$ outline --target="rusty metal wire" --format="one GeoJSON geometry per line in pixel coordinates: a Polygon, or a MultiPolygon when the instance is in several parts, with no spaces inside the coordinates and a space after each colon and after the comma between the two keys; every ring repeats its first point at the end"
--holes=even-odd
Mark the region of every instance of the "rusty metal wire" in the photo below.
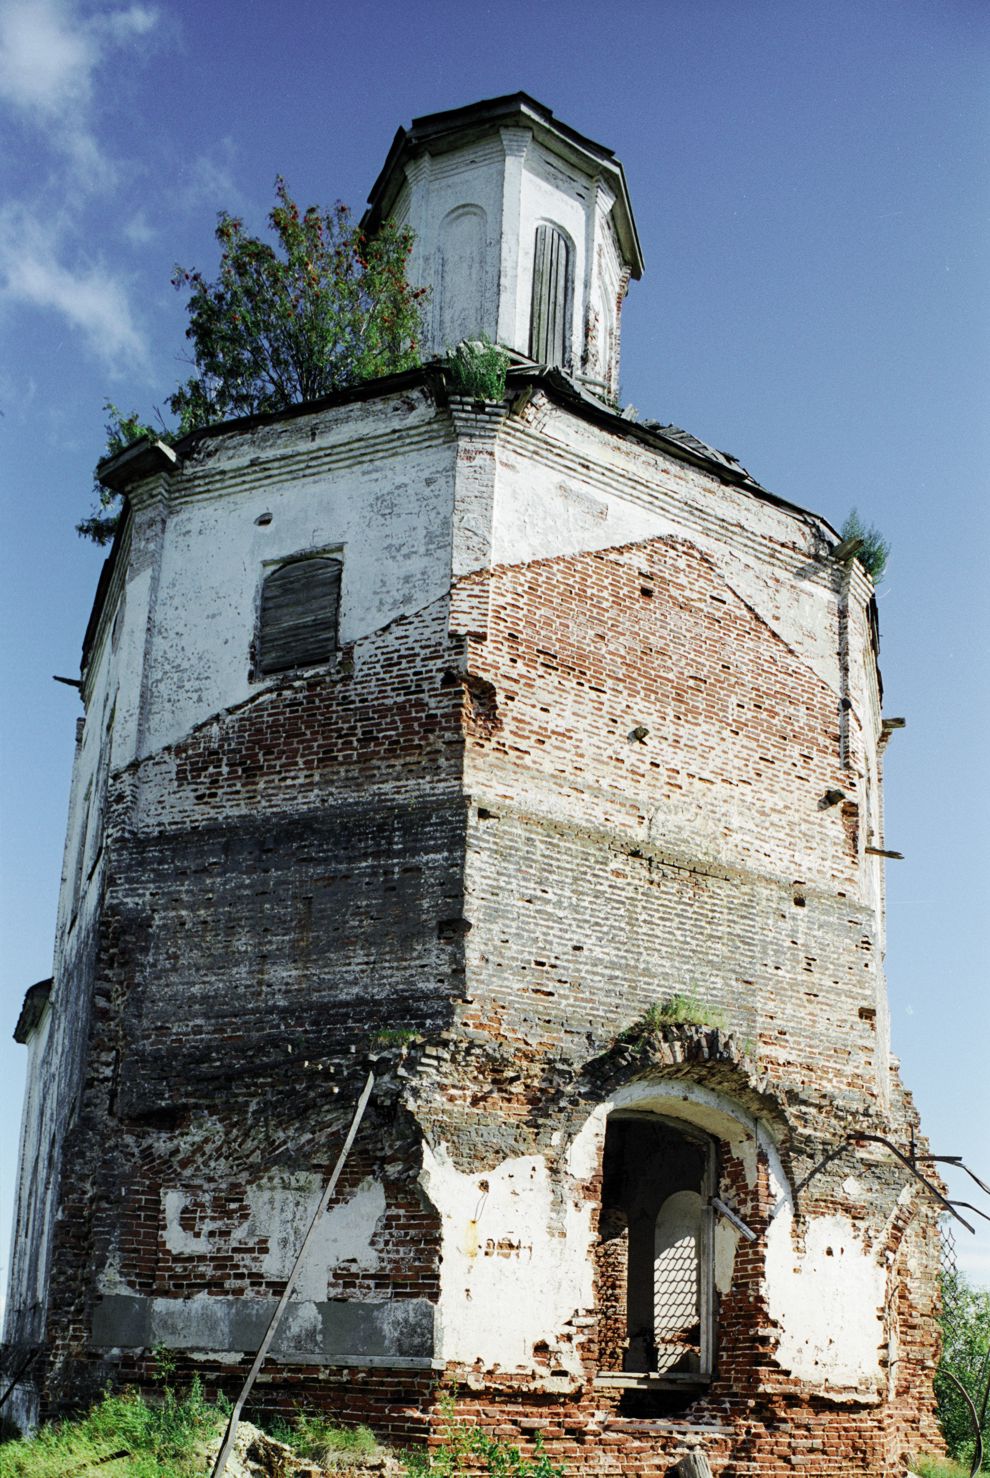
{"type": "Polygon", "coordinates": [[[986,1419],[990,1396],[990,1349],[986,1353],[977,1369],[954,1366],[953,1350],[966,1336],[966,1320],[962,1302],[958,1296],[960,1281],[955,1230],[949,1216],[943,1215],[939,1222],[939,1260],[942,1295],[941,1319],[944,1341],[938,1380],[949,1382],[963,1403],[972,1429],[974,1444],[969,1478],[976,1478],[983,1465],[986,1419]]]}
{"type": "Polygon", "coordinates": [[[939,1218],[939,1254],[940,1270],[943,1276],[955,1280],[958,1276],[958,1260],[956,1238],[951,1219],[946,1214],[939,1218]]]}

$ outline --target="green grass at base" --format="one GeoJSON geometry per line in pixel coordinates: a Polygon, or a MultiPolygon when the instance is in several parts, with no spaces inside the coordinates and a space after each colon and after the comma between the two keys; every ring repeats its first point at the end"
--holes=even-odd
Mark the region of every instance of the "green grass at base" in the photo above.
{"type": "Polygon", "coordinates": [[[88,1478],[89,1470],[104,1478],[202,1478],[202,1447],[221,1430],[228,1412],[221,1406],[205,1401],[198,1380],[194,1380],[187,1395],[180,1399],[167,1387],[159,1404],[150,1404],[138,1392],[104,1396],[84,1418],[44,1426],[32,1436],[0,1444],[0,1478],[65,1478],[78,1473],[80,1478],[88,1478]]]}

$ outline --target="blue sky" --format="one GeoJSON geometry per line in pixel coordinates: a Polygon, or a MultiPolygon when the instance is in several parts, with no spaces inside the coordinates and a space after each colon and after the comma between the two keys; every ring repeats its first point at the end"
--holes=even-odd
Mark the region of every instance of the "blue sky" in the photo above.
{"type": "MultiPolygon", "coordinates": [[[[840,523],[853,505],[891,539],[894,554],[879,596],[886,712],[909,720],[887,751],[887,843],[907,856],[888,865],[888,971],[895,1049],[937,1152],[960,1155],[990,1179],[987,787],[990,419],[987,415],[990,279],[987,270],[990,12],[983,0],[647,0],[604,7],[586,0],[322,3],[84,3],[80,0],[0,0],[0,441],[2,650],[0,968],[0,1238],[9,1225],[24,1051],[9,1040],[25,986],[49,973],[77,697],[50,674],[73,675],[102,556],[72,532],[90,506],[91,469],[102,449],[104,399],[150,415],[184,374],[184,302],[168,283],[174,262],[213,272],[215,211],[226,207],[260,231],[280,172],[303,203],[344,200],[360,211],[396,128],[416,115],[523,88],[581,131],[614,148],[625,165],[648,270],[628,296],[623,323],[623,399],[734,453],[767,487],[840,523]]],[[[974,1238],[958,1229],[962,1266],[990,1284],[990,1224],[974,1238]]],[[[956,1177],[951,1193],[970,1201],[976,1188],[956,1177]]]]}

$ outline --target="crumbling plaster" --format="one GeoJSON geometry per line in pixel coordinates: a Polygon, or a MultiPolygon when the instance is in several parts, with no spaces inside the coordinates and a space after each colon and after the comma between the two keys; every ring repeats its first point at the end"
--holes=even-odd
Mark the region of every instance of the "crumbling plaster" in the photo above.
{"type": "Polygon", "coordinates": [[[882,1147],[855,1144],[863,1124],[916,1144],[918,1119],[888,1060],[883,973],[882,831],[880,694],[872,584],[855,562],[838,563],[825,521],[763,491],[734,459],[663,427],[615,416],[621,299],[642,264],[621,168],[613,156],[519,93],[401,129],[371,198],[365,229],[391,214],[414,227],[411,278],[431,287],[426,352],[484,333],[528,356],[537,230],[546,225],[567,239],[572,272],[567,375],[518,364],[498,405],[460,397],[437,365],[287,412],[125,452],[102,470],[129,505],[85,641],[83,691],[49,1012],[34,1023],[7,1338],[17,1357],[45,1345],[17,1399],[28,1417],[79,1407],[113,1378],[146,1384],[160,1342],[213,1385],[233,1390],[268,1324],[369,1068],[376,1088],[255,1394],[267,1404],[315,1407],[413,1441],[437,1431],[436,1375],[460,1381],[463,1415],[526,1444],[537,1430],[568,1471],[655,1478],[698,1442],[718,1472],[884,1475],[900,1470],[903,1433],[934,1430],[930,1375],[937,1301],[936,1212],[882,1147]],[[274,567],[304,554],[343,562],[338,649],[326,662],[259,678],[253,665],[261,589],[274,567]],[[652,1356],[666,1328],[654,1263],[656,1222],[674,1184],[691,1200],[698,1274],[668,1305],[681,1316],[679,1384],[652,1356]],[[702,1006],[658,1016],[657,1004],[687,994],[702,1006]]]}
{"type": "MultiPolygon", "coordinates": [[[[824,532],[818,520],[717,481],[710,473],[677,461],[662,452],[589,423],[574,424],[574,417],[544,397],[536,397],[521,417],[508,417],[500,437],[491,549],[493,566],[615,547],[661,535],[686,538],[710,555],[729,584],[821,680],[839,693],[836,570],[824,558],[824,532]]],[[[866,588],[856,587],[861,602],[866,588]]]]}
{"type": "MultiPolygon", "coordinates": [[[[114,655],[100,641],[87,674],[88,714],[75,773],[68,850],[81,836],[83,800],[96,777],[106,715],[112,710],[112,768],[122,770],[137,751],[153,754],[217,713],[258,696],[266,687],[252,678],[250,647],[261,580],[273,563],[304,551],[338,551],[344,560],[340,637],[346,647],[443,595],[455,578],[476,569],[608,548],[661,535],[688,538],[713,558],[734,595],[752,608],[823,682],[839,693],[833,572],[814,556],[817,536],[809,520],[722,485],[714,515],[711,477],[587,425],[546,402],[487,426],[479,454],[465,461],[463,440],[454,451],[449,422],[422,394],[358,406],[349,419],[342,407],[251,434],[206,442],[169,491],[170,514],[163,520],[159,498],[138,505],[132,542],[149,549],[103,619],[104,632],[114,626],[114,655]],[[767,546],[798,569],[798,577],[780,581],[767,571],[767,546]],[[390,453],[397,461],[384,502],[378,487],[381,457],[390,453]],[[571,427],[571,450],[563,455],[563,421],[571,427]],[[315,496],[300,497],[300,475],[315,496]],[[573,475],[560,478],[569,457],[573,475]],[[237,520],[228,516],[236,495],[237,520]]],[[[867,646],[864,629],[849,647],[862,668],[867,646]]],[[[686,797],[685,827],[692,829],[705,820],[686,797]]],[[[856,715],[872,737],[880,718],[873,713],[856,715]]]]}
{"type": "MultiPolygon", "coordinates": [[[[756,613],[817,679],[839,692],[833,568],[818,558],[820,534],[814,520],[717,482],[712,476],[572,416],[539,392],[522,417],[454,414],[457,436],[426,390],[317,413],[240,435],[207,439],[173,485],[164,524],[157,499],[139,507],[134,538],[143,549],[135,581],[146,582],[157,540],[159,571],[154,621],[146,617],[147,593],[127,597],[115,656],[104,639],[87,676],[92,699],[74,789],[77,804],[95,780],[101,731],[96,716],[114,694],[145,693],[144,746],[159,753],[160,776],[141,807],[149,816],[166,814],[175,782],[168,749],[184,731],[240,704],[265,700],[278,686],[251,680],[250,640],[260,579],[270,562],[305,549],[334,547],[345,555],[340,639],[360,652],[395,616],[446,598],[452,575],[607,549],[633,534],[637,541],[609,555],[635,567],[645,538],[688,538],[719,569],[727,598],[756,613]],[[192,636],[189,611],[197,610],[197,662],[176,660],[174,653],[192,636]],[[143,623],[148,633],[141,681],[130,666],[140,646],[132,630],[143,623]],[[388,497],[375,490],[381,459],[391,457],[388,497]],[[158,532],[141,534],[149,518],[158,532]]],[[[632,752],[619,791],[611,789],[603,821],[631,825],[648,847],[676,852],[679,835],[694,858],[700,848],[724,865],[733,834],[746,839],[753,820],[751,795],[726,789],[715,811],[702,784],[687,777],[657,812],[633,772],[642,753],[632,752]]],[[[510,766],[500,782],[500,757],[488,753],[475,773],[473,750],[467,759],[470,789],[511,789],[515,801],[553,819],[578,807],[583,826],[589,823],[587,784],[573,800],[552,777],[510,766]]],[[[488,615],[476,605],[459,614],[464,597],[456,591],[449,624],[485,633],[488,615]]],[[[114,770],[126,764],[127,700],[120,696],[114,720],[114,770]]],[[[808,856],[820,859],[818,841],[834,816],[822,819],[809,789],[806,827],[816,834],[808,856]]],[[[620,715],[622,730],[651,717],[641,702],[620,715]]],[[[865,622],[859,640],[849,644],[864,668],[865,622]]],[[[862,610],[864,593],[857,590],[851,609],[862,610]]]]}
{"type": "MultiPolygon", "coordinates": [[[[113,586],[86,672],[89,715],[76,768],[66,874],[90,824],[77,813],[95,790],[112,714],[111,846],[120,869],[113,905],[148,929],[120,1005],[127,1061],[115,1112],[141,1117],[210,1078],[200,1019],[219,1030],[215,981],[250,990],[249,1044],[267,1073],[281,1050],[263,1026],[271,1001],[308,1041],[322,1031],[295,963],[346,917],[360,959],[352,978],[322,953],[318,986],[337,1011],[374,979],[390,1025],[423,1008],[410,984],[393,1007],[388,994],[407,966],[462,1032],[538,1063],[580,1065],[665,991],[702,989],[758,1047],[762,1068],[793,1096],[805,1154],[831,1108],[808,1087],[826,1073],[843,1108],[886,1101],[886,1057],[867,1013],[882,991],[874,866],[850,851],[840,815],[816,804],[838,758],[837,698],[845,683],[857,700],[851,762],[869,753],[879,718],[862,577],[848,582],[843,674],[835,579],[815,522],[569,413],[540,390],[523,413],[436,403],[427,385],[360,404],[353,425],[336,408],[206,440],[170,485],[139,490],[130,537],[139,554],[133,582],[113,586]],[[822,755],[821,783],[772,781],[772,798],[788,825],[771,824],[731,793],[746,744],[763,744],[762,718],[747,719],[725,783],[660,797],[651,762],[666,742],[690,760],[704,730],[697,720],[675,733],[639,694],[637,643],[651,627],[635,606],[647,572],[676,593],[669,626],[685,642],[713,599],[735,642],[745,633],[773,682],[809,697],[800,714],[822,755]],[[344,553],[342,639],[350,665],[310,679],[255,683],[249,665],[257,588],[268,561],[328,547],[344,553]],[[574,684],[562,652],[564,602],[575,579],[621,603],[599,648],[589,603],[581,609],[593,660],[610,661],[607,706],[574,684]],[[465,720],[417,770],[395,704],[361,710],[383,673],[397,673],[429,703],[412,711],[433,735],[442,703],[465,703],[465,720]],[[511,679],[506,631],[517,629],[525,595],[557,675],[521,651],[529,689],[511,679]],[[321,762],[305,773],[282,755],[289,701],[320,734],[321,762]],[[430,831],[449,792],[465,847],[456,880],[430,874],[451,836],[430,831]],[[206,682],[170,654],[200,606],[206,682]],[[419,817],[401,844],[394,819],[371,839],[354,800],[419,817]],[[159,1058],[176,1013],[162,980],[176,981],[192,1019],[174,1041],[168,1085],[159,1058]],[[202,877],[209,877],[209,911],[197,924],[196,969],[168,920],[197,920],[202,877]],[[352,772],[325,735],[336,721],[367,758],[352,772]],[[326,849],[356,849],[328,889],[326,849]],[[545,738],[574,745],[566,774],[545,738]],[[383,974],[378,928],[395,949],[383,974]],[[645,718],[648,743],[630,738],[645,718]]],[[[766,1265],[755,1282],[751,1249],[721,1217],[715,1229],[715,1287],[730,1308],[744,1286],[766,1301],[774,1375],[825,1398],[873,1402],[882,1372],[887,1270],[880,1235],[868,1244],[834,1195],[793,1208],[779,1148],[784,1126],[682,1075],[610,1087],[569,1145],[536,1126],[529,1137],[494,1120],[473,1154],[458,1142],[458,1116],[431,1118],[418,1185],[427,1207],[406,1215],[439,1218],[438,1268],[414,1266],[408,1298],[382,1296],[392,1274],[383,1234],[395,1192],[370,1165],[325,1222],[276,1349],[276,1360],[324,1367],[455,1369],[475,1382],[510,1377],[520,1390],[576,1396],[587,1377],[595,1310],[596,1179],[608,1113],[637,1107],[705,1130],[739,1163],[743,1198],[769,1177],[779,1204],[765,1227],[766,1265]]],[[[119,1353],[161,1342],[227,1364],[255,1341],[274,1302],[259,1290],[170,1292],[122,1273],[115,1243],[92,1318],[95,1345],[119,1353]]],[[[236,1225],[187,1185],[163,1184],[160,1245],[177,1262],[204,1266],[228,1244],[261,1287],[282,1278],[320,1186],[315,1174],[280,1172],[277,1180],[250,1178],[236,1225]]],[[[86,961],[105,886],[98,860],[73,924],[63,889],[55,1011],[86,961]]],[[[83,1041],[87,1027],[60,1017],[65,1043],[83,1041]]],[[[54,1217],[38,1203],[43,1247],[54,1217]]]]}
{"type": "MultiPolygon", "coordinates": [[[[272,1282],[288,1278],[322,1195],[324,1185],[316,1175],[298,1172],[293,1174],[275,1173],[247,1187],[246,1198],[251,1213],[245,1222],[233,1230],[221,1220],[214,1221],[198,1212],[200,1196],[176,1189],[163,1190],[164,1240],[171,1252],[203,1256],[211,1250],[211,1243],[266,1246],[259,1270],[272,1282]],[[185,1224],[190,1198],[197,1206],[190,1226],[185,1224]]],[[[386,1207],[383,1185],[369,1177],[362,1181],[352,1195],[330,1207],[319,1222],[306,1257],[297,1274],[294,1287],[297,1299],[314,1301],[327,1298],[328,1286],[333,1293],[337,1266],[346,1262],[366,1273],[378,1268],[379,1255],[374,1243],[375,1233],[386,1207]]]]}
{"type": "MultiPolygon", "coordinates": [[[[184,498],[181,483],[161,541],[159,587],[144,657],[148,711],[143,727],[142,753],[150,753],[175,740],[212,714],[244,701],[260,689],[251,672],[251,647],[263,574],[280,562],[303,553],[331,552],[343,559],[339,639],[342,648],[441,597],[449,585],[449,541],[452,449],[448,425],[422,393],[364,406],[356,416],[341,408],[295,422],[279,437],[224,438],[204,451],[205,468],[195,456],[183,477],[196,496],[184,498]],[[390,466],[386,489],[382,480],[383,464],[390,466]]],[[[121,673],[121,690],[134,691],[134,673],[121,673]]]]}
{"type": "MultiPolygon", "coordinates": [[[[44,1092],[44,1071],[52,1064],[51,1041],[53,1017],[50,1004],[46,1004],[39,1020],[27,1043],[28,1056],[20,1134],[16,1207],[20,1214],[15,1222],[13,1243],[14,1265],[12,1275],[23,1289],[27,1308],[38,1309],[44,1306],[47,1257],[48,1229],[54,1216],[57,1187],[49,1174],[41,1186],[36,1183],[40,1171],[45,1164],[47,1147],[55,1134],[58,1117],[57,1096],[44,1092]]],[[[41,1331],[36,1328],[32,1332],[36,1337],[41,1331]]]]}
{"type": "Polygon", "coordinates": [[[592,1207],[581,1197],[562,1195],[544,1155],[514,1156],[476,1173],[458,1170],[442,1141],[435,1149],[425,1144],[421,1182],[441,1216],[443,1233],[437,1355],[445,1361],[480,1370],[514,1372],[533,1375],[546,1368],[546,1359],[537,1368],[533,1345],[546,1342],[554,1365],[575,1377],[581,1376],[580,1352],[573,1341],[573,1318],[588,1314],[593,1305],[592,1264],[589,1255],[593,1234],[592,1207]]]}
{"type": "MultiPolygon", "coordinates": [[[[673,1082],[631,1082],[594,1109],[561,1154],[518,1155],[465,1170],[454,1164],[446,1144],[425,1145],[421,1184],[443,1220],[442,1277],[437,1333],[437,1356],[462,1368],[541,1378],[549,1369],[577,1379],[583,1372],[581,1343],[574,1338],[594,1314],[593,1251],[597,1233],[594,1188],[600,1169],[608,1116],[621,1111],[651,1112],[703,1131],[740,1157],[750,1193],[757,1190],[758,1160],[766,1165],[775,1209],[767,1224],[763,1291],[775,1335],[774,1358],[780,1370],[826,1397],[845,1401],[851,1392],[875,1400],[882,1377],[883,1313],[887,1290],[887,1268],[848,1216],[810,1215],[796,1228],[792,1197],[776,1143],[780,1131],[720,1093],[685,1080],[673,1082]]],[[[730,1293],[740,1233],[720,1216],[715,1224],[715,1285],[722,1296],[730,1293]]]]}

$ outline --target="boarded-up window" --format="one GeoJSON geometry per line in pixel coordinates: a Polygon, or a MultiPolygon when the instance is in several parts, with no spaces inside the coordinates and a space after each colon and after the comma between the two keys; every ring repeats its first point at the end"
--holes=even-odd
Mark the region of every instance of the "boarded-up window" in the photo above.
{"type": "Polygon", "coordinates": [[[568,360],[569,319],[571,296],[571,266],[569,245],[560,231],[550,225],[541,225],[536,228],[530,340],[530,357],[540,363],[563,366],[568,360]]]}
{"type": "Polygon", "coordinates": [[[327,662],[336,649],[342,561],[332,558],[312,558],[292,561],[267,575],[262,589],[257,666],[259,673],[270,674],[327,662]]]}

